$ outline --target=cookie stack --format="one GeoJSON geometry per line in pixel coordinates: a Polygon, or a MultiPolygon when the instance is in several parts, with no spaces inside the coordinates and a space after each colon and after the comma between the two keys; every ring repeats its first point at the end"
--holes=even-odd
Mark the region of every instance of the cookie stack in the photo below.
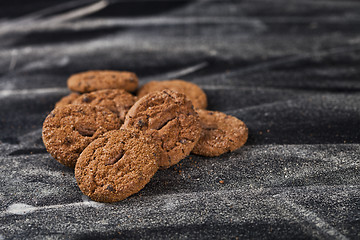
{"type": "Polygon", "coordinates": [[[207,98],[205,93],[195,84],[181,80],[153,81],[142,86],[137,92],[137,97],[129,92],[135,92],[138,86],[138,78],[134,73],[114,71],[89,71],[71,76],[68,80],[68,88],[74,92],[63,98],[56,104],[55,108],[46,118],[43,125],[42,137],[47,151],[59,162],[69,167],[75,168],[75,177],[81,191],[95,201],[106,202],[112,202],[119,201],[141,190],[149,181],[159,168],[167,168],[176,164],[191,153],[206,156],[218,156],[226,152],[232,151],[244,145],[247,139],[248,133],[247,127],[241,120],[220,112],[204,110],[207,106],[207,98]]]}

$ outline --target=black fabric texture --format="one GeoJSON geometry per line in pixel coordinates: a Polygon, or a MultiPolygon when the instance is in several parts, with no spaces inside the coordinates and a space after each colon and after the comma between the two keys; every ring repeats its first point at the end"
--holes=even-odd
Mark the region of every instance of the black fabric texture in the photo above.
{"type": "Polygon", "coordinates": [[[360,2],[353,0],[336,0],[306,1],[288,0],[199,1],[119,0],[37,1],[3,0],[0,5],[0,240],[5,239],[360,239],[360,27],[360,2]],[[137,73],[141,85],[153,80],[182,79],[198,84],[208,95],[208,110],[220,111],[243,120],[249,128],[249,138],[245,146],[233,152],[212,158],[190,155],[171,168],[158,171],[148,185],[138,193],[120,202],[112,204],[97,203],[84,196],[77,186],[73,170],[59,164],[47,153],[41,138],[42,123],[59,99],[70,93],[66,86],[66,80],[71,74],[94,69],[125,70],[137,73]]]}

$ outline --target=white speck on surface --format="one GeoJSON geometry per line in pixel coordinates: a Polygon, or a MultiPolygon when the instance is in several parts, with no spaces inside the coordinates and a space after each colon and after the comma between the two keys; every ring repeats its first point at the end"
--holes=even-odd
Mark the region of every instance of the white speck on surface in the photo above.
{"type": "Polygon", "coordinates": [[[168,199],[164,206],[164,209],[167,210],[176,210],[178,207],[180,205],[178,200],[175,200],[175,201],[171,199],[168,199]]]}
{"type": "Polygon", "coordinates": [[[21,70],[27,70],[25,71],[33,70],[51,68],[63,67],[66,66],[69,62],[69,57],[68,57],[64,56],[66,57],[61,57],[59,60],[58,58],[50,59],[46,58],[38,61],[35,61],[31,62],[23,67],[21,70]]]}
{"type": "Polygon", "coordinates": [[[82,198],[84,205],[91,207],[97,208],[102,206],[105,204],[93,201],[85,195],[83,195],[82,198]]]}
{"type": "Polygon", "coordinates": [[[37,208],[33,206],[26,204],[20,203],[16,203],[9,206],[6,212],[9,214],[22,215],[29,213],[30,213],[37,210],[37,208]]]}
{"type": "Polygon", "coordinates": [[[0,99],[3,98],[14,95],[29,95],[27,96],[43,94],[60,93],[67,93],[69,90],[66,88],[41,88],[39,89],[31,89],[17,90],[5,89],[1,91],[0,92],[0,99]]]}
{"type": "Polygon", "coordinates": [[[47,206],[37,207],[22,203],[15,203],[9,206],[6,211],[4,215],[23,215],[34,212],[34,211],[50,209],[56,209],[68,207],[80,207],[82,206],[98,208],[104,205],[102,203],[98,203],[87,199],[83,197],[83,202],[78,202],[66,204],[51,205],[47,206]]]}
{"type": "Polygon", "coordinates": [[[96,12],[108,6],[109,2],[104,0],[100,1],[87,6],[78,8],[52,17],[48,20],[48,24],[49,22],[52,24],[58,22],[62,22],[77,19],[96,12]]]}
{"type": "Polygon", "coordinates": [[[200,63],[195,65],[182,69],[174,71],[161,74],[147,77],[143,79],[147,80],[147,79],[151,80],[156,79],[173,79],[177,78],[182,77],[191,73],[193,73],[201,69],[205,68],[208,64],[207,62],[202,62],[200,63]]]}

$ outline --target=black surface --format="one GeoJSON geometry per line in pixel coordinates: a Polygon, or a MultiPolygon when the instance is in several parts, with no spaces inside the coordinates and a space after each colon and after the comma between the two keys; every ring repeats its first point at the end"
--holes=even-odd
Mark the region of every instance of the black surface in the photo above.
{"type": "Polygon", "coordinates": [[[360,2],[335,0],[321,1],[269,0],[243,1],[89,1],[16,1],[0,2],[0,235],[0,239],[140,239],[349,239],[360,239],[360,130],[360,2]],[[90,201],[82,195],[75,182],[73,171],[57,163],[46,151],[41,139],[42,122],[57,100],[68,93],[66,80],[70,74],[91,69],[110,69],[135,71],[140,78],[140,85],[152,80],[179,78],[199,84],[208,95],[209,109],[226,112],[243,120],[249,126],[249,140],[243,148],[216,158],[209,158],[191,155],[170,169],[158,171],[149,184],[139,193],[121,202],[113,204],[101,204],[90,201]]]}

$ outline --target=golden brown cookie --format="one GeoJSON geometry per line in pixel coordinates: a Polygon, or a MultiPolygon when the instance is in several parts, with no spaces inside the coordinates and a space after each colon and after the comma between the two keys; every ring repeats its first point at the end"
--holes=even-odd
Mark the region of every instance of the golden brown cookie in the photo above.
{"type": "Polygon", "coordinates": [[[93,200],[101,202],[115,202],[126,198],[138,192],[147,184],[158,169],[158,163],[161,153],[159,147],[144,136],[141,132],[125,130],[121,129],[108,132],[101,137],[92,142],[81,154],[76,164],[75,171],[75,177],[82,192],[93,200]]]}
{"type": "Polygon", "coordinates": [[[202,89],[197,85],[193,83],[182,80],[169,80],[165,81],[152,81],[142,86],[139,90],[137,96],[140,98],[151,92],[158,91],[166,89],[168,89],[181,93],[185,94],[188,98],[190,100],[191,100],[195,108],[204,109],[207,107],[207,99],[206,95],[202,89]]]}
{"type": "Polygon", "coordinates": [[[178,93],[167,89],[146,95],[137,101],[131,108],[126,116],[125,121],[122,127],[124,129],[134,128],[144,132],[152,137],[156,141],[161,142],[161,147],[164,153],[160,162],[160,167],[166,168],[177,163],[182,159],[188,155],[199,139],[201,129],[198,115],[194,109],[191,102],[187,100],[184,94],[178,93]]]}
{"type": "Polygon", "coordinates": [[[95,106],[101,106],[106,108],[110,110],[114,113],[118,115],[118,116],[123,124],[126,114],[132,105],[136,102],[137,98],[123,89],[105,89],[83,94],[79,97],[77,99],[73,100],[73,104],[89,104],[95,106]]]}
{"type": "Polygon", "coordinates": [[[237,118],[217,111],[197,110],[200,117],[200,121],[202,129],[201,136],[199,140],[192,151],[192,153],[204,156],[210,156],[208,157],[218,156],[224,153],[235,150],[239,148],[244,145],[247,140],[248,136],[248,129],[244,123],[237,118]]]}
{"type": "Polygon", "coordinates": [[[77,93],[70,93],[69,95],[65,96],[58,101],[55,106],[56,107],[62,106],[70,104],[73,104],[71,103],[81,95],[77,93]]]}
{"type": "Polygon", "coordinates": [[[78,157],[85,147],[91,143],[95,139],[104,133],[108,131],[120,128],[120,121],[118,117],[108,109],[102,107],[86,105],[71,105],[61,106],[54,109],[46,118],[43,124],[42,138],[47,150],[56,160],[65,165],[70,167],[74,167],[78,157]]]}
{"type": "Polygon", "coordinates": [[[70,77],[67,82],[68,88],[73,91],[78,92],[84,93],[104,89],[123,89],[127,91],[131,92],[135,91],[138,85],[138,79],[135,73],[123,71],[98,70],[97,70],[89,71],[75,74],[70,77]]]}

